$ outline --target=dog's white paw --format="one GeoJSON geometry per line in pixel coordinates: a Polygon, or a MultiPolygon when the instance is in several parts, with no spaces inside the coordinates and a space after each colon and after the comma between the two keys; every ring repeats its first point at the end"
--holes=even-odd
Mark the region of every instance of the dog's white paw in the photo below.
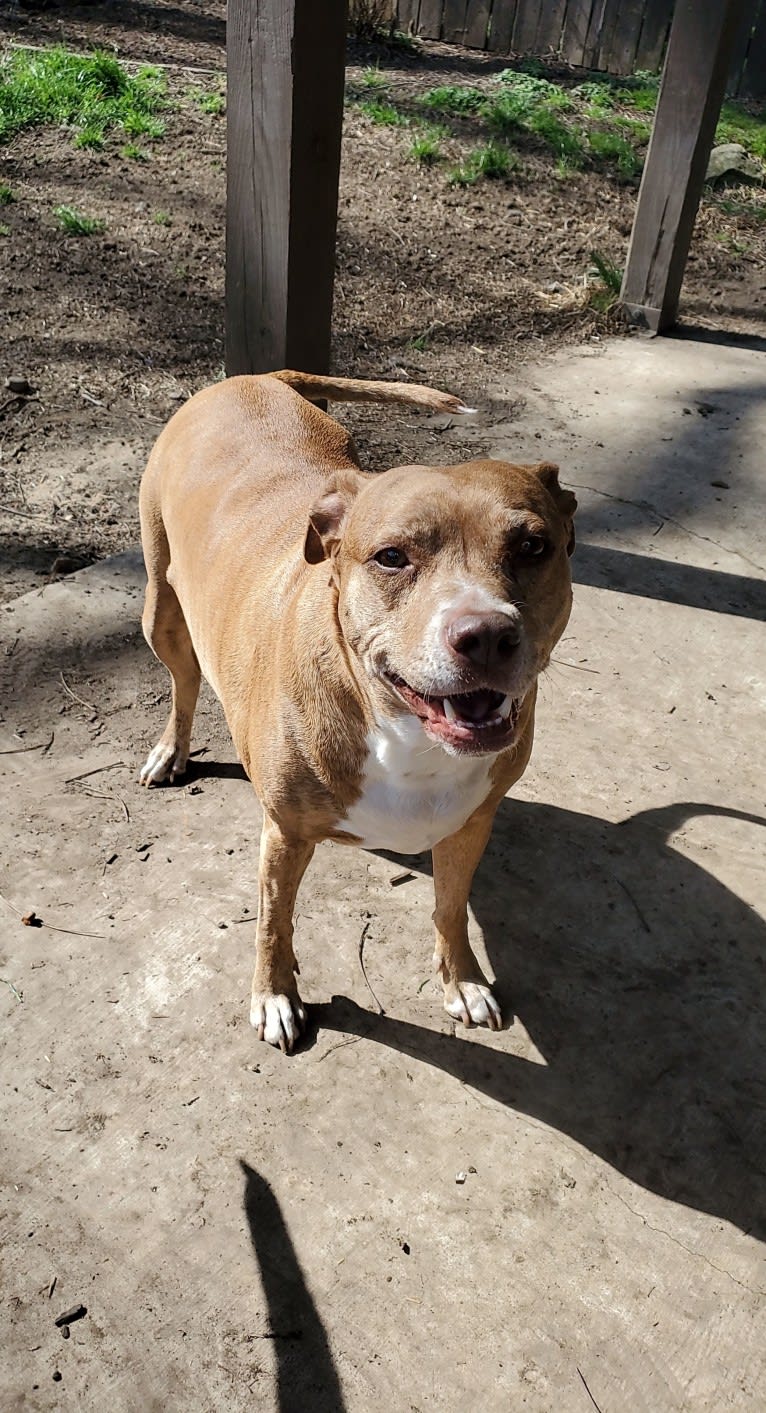
{"type": "Polygon", "coordinates": [[[467,1024],[485,1025],[492,1030],[499,1030],[502,1025],[501,1011],[488,985],[472,982],[451,983],[445,990],[445,1007],[450,1016],[467,1024]]]}
{"type": "Polygon", "coordinates": [[[297,996],[293,1000],[284,994],[277,995],[253,991],[250,1015],[251,1024],[258,1034],[258,1039],[278,1047],[285,1053],[290,1053],[306,1026],[306,1011],[297,996]]]}
{"type": "Polygon", "coordinates": [[[175,746],[160,742],[151,751],[139,774],[139,780],[142,785],[149,786],[160,783],[167,779],[172,783],[175,778],[183,774],[186,769],[188,758],[187,754],[176,750],[175,746]]]}

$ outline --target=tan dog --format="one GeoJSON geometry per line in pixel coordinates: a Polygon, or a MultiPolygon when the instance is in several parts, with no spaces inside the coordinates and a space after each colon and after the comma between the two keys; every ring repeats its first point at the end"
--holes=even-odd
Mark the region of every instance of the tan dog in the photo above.
{"type": "Polygon", "coordinates": [[[440,411],[467,411],[457,399],[419,386],[318,378],[285,372],[231,379],[197,394],[174,416],[154,446],[141,487],[141,525],[148,580],[143,626],[148,643],[172,675],[172,709],[166,731],[140,773],[147,786],[184,773],[201,672],[222,701],[237,750],[264,808],[251,1020],[260,1038],[290,1051],[306,1020],[295,982],[293,914],[298,887],[316,845],[325,839],[406,853],[433,850],[437,966],[451,1017],[499,1028],[501,1013],[468,942],[466,901],[499,801],[525,769],[532,747],[536,682],[570,616],[574,496],[559,487],[556,466],[480,461],[449,467],[404,466],[376,475],[361,472],[349,433],[306,399],[402,401],[440,411]]]}

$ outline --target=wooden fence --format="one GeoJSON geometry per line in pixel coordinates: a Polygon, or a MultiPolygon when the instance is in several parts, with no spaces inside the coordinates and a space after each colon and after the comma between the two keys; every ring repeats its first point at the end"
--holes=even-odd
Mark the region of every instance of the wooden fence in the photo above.
{"type": "MultiPolygon", "coordinates": [[[[437,39],[503,55],[555,57],[575,66],[622,76],[641,70],[656,72],[661,67],[674,7],[674,0],[396,0],[397,27],[426,38],[437,39]]],[[[736,45],[728,92],[741,97],[766,97],[766,0],[751,0],[736,45]]],[[[678,4],[694,5],[695,0],[678,0],[678,4]]]]}

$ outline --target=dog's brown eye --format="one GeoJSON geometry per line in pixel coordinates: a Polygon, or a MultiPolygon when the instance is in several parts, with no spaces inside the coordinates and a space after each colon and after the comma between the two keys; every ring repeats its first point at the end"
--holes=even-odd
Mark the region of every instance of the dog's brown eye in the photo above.
{"type": "Polygon", "coordinates": [[[530,559],[541,556],[545,551],[547,547],[547,542],[541,535],[529,535],[520,543],[516,552],[521,558],[530,559]]]}
{"type": "Polygon", "coordinates": [[[393,546],[388,546],[377,552],[374,557],[375,561],[383,567],[390,570],[395,570],[403,568],[409,564],[409,560],[404,552],[398,548],[393,546]]]}

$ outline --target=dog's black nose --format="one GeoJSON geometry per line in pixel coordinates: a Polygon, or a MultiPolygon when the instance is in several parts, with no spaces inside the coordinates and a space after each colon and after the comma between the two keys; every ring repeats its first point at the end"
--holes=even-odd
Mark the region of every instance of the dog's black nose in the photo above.
{"type": "Polygon", "coordinates": [[[454,654],[467,659],[472,663],[487,670],[500,668],[508,664],[518,648],[521,636],[520,628],[505,614],[497,612],[482,614],[464,614],[453,619],[446,627],[447,643],[454,654]]]}

